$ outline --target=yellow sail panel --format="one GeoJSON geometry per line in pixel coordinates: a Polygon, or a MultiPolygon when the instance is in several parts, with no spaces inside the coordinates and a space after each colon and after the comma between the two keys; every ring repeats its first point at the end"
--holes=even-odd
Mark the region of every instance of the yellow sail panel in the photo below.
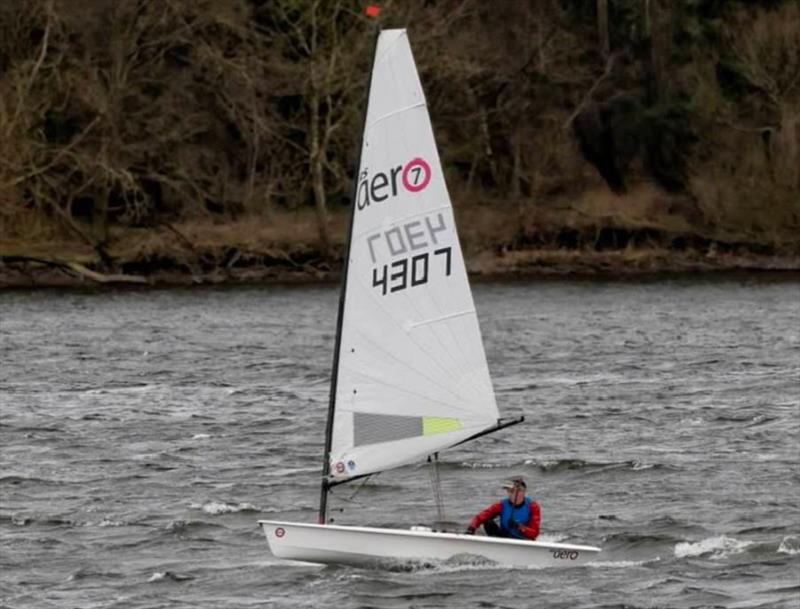
{"type": "Polygon", "coordinates": [[[462,429],[462,425],[459,419],[455,418],[429,417],[422,417],[423,429],[423,436],[426,436],[455,431],[462,429]]]}

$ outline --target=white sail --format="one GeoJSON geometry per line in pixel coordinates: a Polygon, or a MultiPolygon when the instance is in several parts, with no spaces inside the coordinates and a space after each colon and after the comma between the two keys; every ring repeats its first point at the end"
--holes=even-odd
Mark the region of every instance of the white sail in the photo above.
{"type": "Polygon", "coordinates": [[[379,35],[372,74],[350,246],[330,454],[331,478],[341,480],[407,464],[457,443],[496,424],[498,412],[450,202],[423,93],[405,30],[385,30],[379,35]]]}

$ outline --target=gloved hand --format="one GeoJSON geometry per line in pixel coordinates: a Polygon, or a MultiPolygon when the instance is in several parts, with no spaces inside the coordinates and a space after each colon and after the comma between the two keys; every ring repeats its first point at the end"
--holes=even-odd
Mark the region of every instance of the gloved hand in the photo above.
{"type": "Polygon", "coordinates": [[[514,518],[510,518],[508,524],[508,528],[513,531],[514,530],[518,530],[519,526],[519,524],[514,518]]]}
{"type": "Polygon", "coordinates": [[[465,534],[470,535],[474,535],[476,530],[474,527],[470,526],[468,526],[464,533],[465,534]]]}

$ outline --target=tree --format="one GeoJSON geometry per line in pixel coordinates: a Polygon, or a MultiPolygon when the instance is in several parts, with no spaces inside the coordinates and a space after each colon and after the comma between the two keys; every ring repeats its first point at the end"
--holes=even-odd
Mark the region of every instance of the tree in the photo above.
{"type": "Polygon", "coordinates": [[[320,0],[277,0],[262,5],[256,15],[271,43],[272,51],[270,56],[274,73],[283,76],[278,87],[285,97],[298,96],[300,108],[286,113],[278,128],[285,141],[292,143],[292,148],[302,154],[307,171],[305,182],[311,190],[317,215],[319,237],[324,253],[330,253],[331,243],[328,208],[330,190],[346,190],[350,142],[356,141],[357,118],[363,110],[363,89],[369,69],[366,63],[374,36],[368,33],[368,24],[358,11],[359,3],[354,1],[324,2],[320,0]],[[297,122],[298,117],[304,119],[304,125],[297,122]]]}

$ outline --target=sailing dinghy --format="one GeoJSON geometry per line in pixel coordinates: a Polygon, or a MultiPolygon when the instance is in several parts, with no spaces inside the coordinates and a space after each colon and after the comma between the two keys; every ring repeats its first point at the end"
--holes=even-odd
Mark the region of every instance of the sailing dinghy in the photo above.
{"type": "Polygon", "coordinates": [[[601,550],[588,546],[468,535],[427,530],[405,530],[328,524],[326,499],[332,486],[419,461],[443,450],[523,420],[500,420],[449,198],[421,85],[405,29],[382,30],[377,40],[368,97],[339,311],[323,469],[319,525],[266,520],[259,521],[274,556],[285,559],[368,566],[390,561],[430,561],[471,554],[508,566],[571,566],[588,562],[601,550]]]}

